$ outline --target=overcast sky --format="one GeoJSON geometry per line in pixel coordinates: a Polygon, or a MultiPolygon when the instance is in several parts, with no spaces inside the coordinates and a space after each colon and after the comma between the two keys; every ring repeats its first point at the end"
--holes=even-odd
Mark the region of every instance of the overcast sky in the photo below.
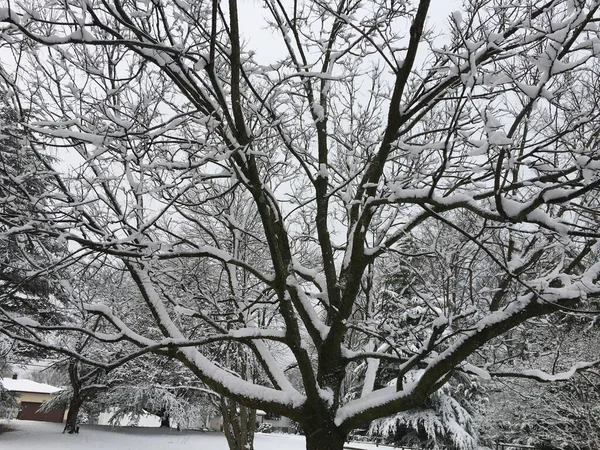
{"type": "MultiPolygon", "coordinates": [[[[263,65],[273,63],[284,56],[286,52],[281,34],[276,33],[272,30],[267,28],[266,24],[269,13],[259,0],[240,0],[239,4],[241,28],[244,40],[248,43],[246,49],[255,51],[258,62],[263,65]]],[[[438,34],[448,29],[447,19],[453,11],[462,9],[462,2],[457,0],[431,0],[426,27],[438,34]]],[[[418,1],[412,2],[416,5],[418,1]]]]}

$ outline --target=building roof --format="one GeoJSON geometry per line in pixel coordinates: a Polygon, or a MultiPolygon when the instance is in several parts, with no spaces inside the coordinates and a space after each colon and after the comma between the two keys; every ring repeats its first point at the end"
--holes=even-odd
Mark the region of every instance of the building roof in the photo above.
{"type": "Polygon", "coordinates": [[[21,379],[2,378],[1,383],[6,390],[14,392],[44,393],[48,394],[52,394],[57,392],[62,389],[60,388],[46,384],[35,382],[31,380],[21,379]]]}

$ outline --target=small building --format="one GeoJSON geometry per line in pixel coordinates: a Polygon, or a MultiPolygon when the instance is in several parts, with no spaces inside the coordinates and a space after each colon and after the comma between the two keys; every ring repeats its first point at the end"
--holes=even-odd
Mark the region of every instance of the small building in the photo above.
{"type": "MultiPolygon", "coordinates": [[[[206,428],[211,431],[223,431],[223,417],[220,415],[215,415],[210,418],[207,422],[206,428]]],[[[256,423],[257,427],[264,423],[264,419],[267,414],[264,410],[256,410],[256,423]]]]}
{"type": "Polygon", "coordinates": [[[24,379],[18,379],[14,375],[13,378],[2,378],[2,384],[5,389],[13,393],[20,409],[17,413],[16,418],[20,420],[29,420],[51,422],[62,423],[65,413],[65,409],[56,410],[44,413],[38,411],[43,402],[51,399],[61,389],[53,386],[24,379]]]}
{"type": "Polygon", "coordinates": [[[266,412],[261,423],[270,424],[275,432],[290,433],[296,433],[295,429],[292,425],[292,421],[288,418],[272,412],[266,412]]]}

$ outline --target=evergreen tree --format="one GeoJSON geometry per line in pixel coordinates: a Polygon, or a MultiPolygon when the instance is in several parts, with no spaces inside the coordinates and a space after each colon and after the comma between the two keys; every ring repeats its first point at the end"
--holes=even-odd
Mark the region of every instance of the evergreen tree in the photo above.
{"type": "Polygon", "coordinates": [[[47,220],[44,208],[51,185],[51,178],[42,161],[35,155],[27,143],[28,136],[18,112],[10,106],[5,96],[0,95],[0,305],[4,311],[45,318],[50,318],[54,313],[53,309],[48,307],[49,297],[55,295],[56,288],[49,276],[45,276],[45,271],[54,267],[62,249],[56,240],[35,232],[37,224],[47,220]],[[22,233],[24,228],[30,229],[31,233],[22,233]]]}

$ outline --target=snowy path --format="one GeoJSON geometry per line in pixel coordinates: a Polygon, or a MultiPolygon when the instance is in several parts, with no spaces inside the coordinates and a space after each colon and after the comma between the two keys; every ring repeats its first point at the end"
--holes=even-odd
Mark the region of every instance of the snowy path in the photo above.
{"type": "MultiPolygon", "coordinates": [[[[229,450],[226,441],[222,433],[204,433],[189,431],[178,432],[174,430],[168,430],[157,428],[123,428],[112,431],[110,427],[82,426],[80,435],[68,435],[62,434],[63,424],[15,420],[8,423],[15,430],[0,434],[0,449],[21,450],[229,450]]],[[[305,440],[303,436],[270,434],[257,434],[255,438],[255,450],[305,450],[305,440]]],[[[389,450],[391,447],[377,446],[372,444],[358,443],[350,443],[350,447],[367,450],[389,450]]]]}

